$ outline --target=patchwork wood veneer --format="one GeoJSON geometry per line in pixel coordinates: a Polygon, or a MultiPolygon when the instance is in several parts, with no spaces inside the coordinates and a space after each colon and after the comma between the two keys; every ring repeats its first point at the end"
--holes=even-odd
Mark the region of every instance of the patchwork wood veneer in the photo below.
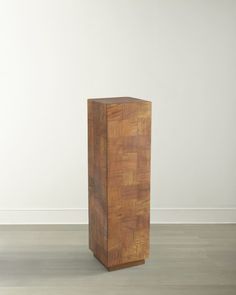
{"type": "Polygon", "coordinates": [[[114,98],[88,99],[88,152],[89,196],[89,247],[97,258],[108,270],[112,270],[144,263],[149,254],[150,197],[150,155],[151,133],[151,102],[143,100],[127,97],[114,98]]]}

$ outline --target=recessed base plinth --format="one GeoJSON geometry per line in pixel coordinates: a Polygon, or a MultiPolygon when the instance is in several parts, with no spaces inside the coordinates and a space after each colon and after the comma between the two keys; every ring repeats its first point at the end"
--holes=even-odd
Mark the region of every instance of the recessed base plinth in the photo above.
{"type": "Polygon", "coordinates": [[[144,259],[142,260],[135,261],[126,263],[113,266],[109,267],[108,267],[103,263],[101,261],[95,254],[93,254],[96,259],[101,263],[102,263],[105,268],[109,271],[113,271],[121,269],[140,265],[145,264],[145,260],[144,259]]]}

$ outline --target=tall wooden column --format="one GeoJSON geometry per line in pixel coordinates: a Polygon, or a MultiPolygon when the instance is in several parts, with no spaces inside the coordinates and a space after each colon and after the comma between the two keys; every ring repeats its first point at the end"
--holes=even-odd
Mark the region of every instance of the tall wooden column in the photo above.
{"type": "Polygon", "coordinates": [[[151,102],[143,100],[127,97],[114,98],[88,99],[88,139],[89,195],[89,247],[97,258],[108,270],[112,270],[144,263],[149,253],[150,196],[150,153],[151,131],[151,102]]]}

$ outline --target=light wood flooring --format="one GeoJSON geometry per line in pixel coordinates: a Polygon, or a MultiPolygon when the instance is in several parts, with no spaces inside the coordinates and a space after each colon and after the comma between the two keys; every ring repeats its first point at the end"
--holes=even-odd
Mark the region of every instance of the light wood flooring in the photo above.
{"type": "Polygon", "coordinates": [[[65,295],[85,295],[89,294],[104,295],[130,295],[134,294],[141,295],[217,295],[236,295],[236,224],[226,225],[170,225],[151,225],[151,254],[145,265],[109,272],[96,260],[88,249],[88,230],[86,225],[0,225],[0,295],[46,295],[50,294],[65,295]]]}

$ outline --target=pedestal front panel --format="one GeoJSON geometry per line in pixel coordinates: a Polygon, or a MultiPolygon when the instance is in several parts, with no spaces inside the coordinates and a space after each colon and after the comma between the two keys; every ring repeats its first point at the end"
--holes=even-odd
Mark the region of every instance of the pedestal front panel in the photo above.
{"type": "Polygon", "coordinates": [[[113,98],[109,99],[99,99],[89,100],[88,106],[89,110],[89,214],[90,248],[98,259],[109,269],[115,269],[143,263],[149,252],[150,197],[150,153],[151,131],[151,103],[147,101],[130,98],[113,98]]]}

